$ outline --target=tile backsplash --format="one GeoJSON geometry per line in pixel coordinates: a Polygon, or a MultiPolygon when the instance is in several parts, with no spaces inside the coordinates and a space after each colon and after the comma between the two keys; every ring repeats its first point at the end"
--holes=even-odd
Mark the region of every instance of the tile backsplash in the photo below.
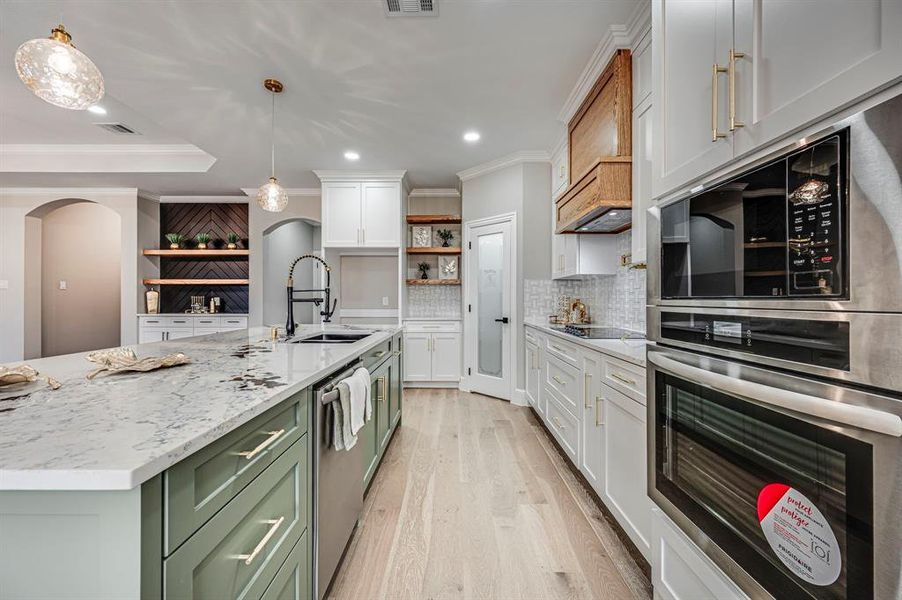
{"type": "Polygon", "coordinates": [[[408,286],[408,293],[406,313],[406,318],[461,318],[461,286],[408,286]]]}
{"type": "MultiPolygon", "coordinates": [[[[581,299],[586,305],[594,324],[614,326],[645,332],[646,328],[645,308],[646,300],[646,271],[620,267],[615,275],[595,276],[572,280],[524,280],[524,313],[527,320],[547,321],[548,315],[556,314],[558,296],[565,295],[581,299]]],[[[631,232],[627,231],[617,236],[617,254],[627,254],[631,252],[631,232]]]]}

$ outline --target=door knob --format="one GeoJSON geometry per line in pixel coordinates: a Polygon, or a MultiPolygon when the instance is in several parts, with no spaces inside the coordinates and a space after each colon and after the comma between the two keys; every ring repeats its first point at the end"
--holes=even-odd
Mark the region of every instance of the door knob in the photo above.
{"type": "Polygon", "coordinates": [[[495,322],[500,322],[505,324],[509,323],[509,318],[507,317],[501,317],[503,318],[495,319],[495,322]]]}

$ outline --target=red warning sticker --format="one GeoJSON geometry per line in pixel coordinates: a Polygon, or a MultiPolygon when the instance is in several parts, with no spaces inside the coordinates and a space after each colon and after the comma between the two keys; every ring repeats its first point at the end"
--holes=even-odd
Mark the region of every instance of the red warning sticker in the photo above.
{"type": "Polygon", "coordinates": [[[841,555],[836,538],[826,518],[812,502],[797,490],[784,484],[772,483],[761,489],[757,501],[758,518],[764,535],[777,558],[798,577],[813,585],[826,586],[836,581],[841,572],[841,555]]]}

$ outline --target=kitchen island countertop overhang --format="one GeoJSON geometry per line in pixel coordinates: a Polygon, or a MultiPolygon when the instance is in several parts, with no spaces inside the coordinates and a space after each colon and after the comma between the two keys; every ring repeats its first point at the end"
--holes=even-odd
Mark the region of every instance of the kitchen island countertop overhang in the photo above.
{"type": "MultiPolygon", "coordinates": [[[[145,373],[102,375],[90,381],[84,377],[93,367],[84,353],[26,361],[41,372],[62,382],[62,388],[31,387],[19,398],[2,400],[0,416],[0,490],[128,490],[137,487],[193,453],[326,376],[398,333],[400,327],[374,327],[370,336],[351,344],[301,344],[269,341],[269,329],[263,327],[131,347],[142,357],[182,352],[192,359],[191,364],[145,373]]],[[[297,339],[323,332],[321,326],[303,326],[296,334],[297,339]]],[[[332,325],[327,331],[349,329],[332,325]]]]}

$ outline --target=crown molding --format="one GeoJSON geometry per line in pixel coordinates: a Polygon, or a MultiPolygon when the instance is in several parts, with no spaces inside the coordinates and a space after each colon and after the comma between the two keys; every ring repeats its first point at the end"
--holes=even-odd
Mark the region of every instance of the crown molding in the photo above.
{"type": "Polygon", "coordinates": [[[160,203],[161,199],[161,196],[144,190],[138,189],[137,194],[139,199],[141,199],[155,202],[160,203]]]}
{"type": "MultiPolygon", "coordinates": [[[[291,197],[321,197],[321,188],[317,187],[318,188],[285,188],[286,193],[291,197]]],[[[255,197],[259,188],[241,188],[241,191],[248,197],[255,197]]],[[[246,198],[244,201],[248,201],[246,198]]]]}
{"type": "Polygon", "coordinates": [[[161,204],[190,203],[223,203],[246,204],[249,200],[247,196],[227,196],[223,195],[219,196],[185,195],[163,195],[158,197],[161,204]]]}
{"type": "Polygon", "coordinates": [[[0,172],[28,173],[162,173],[207,172],[217,159],[192,144],[0,144],[0,172]]]}
{"type": "Polygon", "coordinates": [[[568,144],[568,131],[564,131],[560,137],[550,153],[552,157],[555,157],[566,149],[568,144]]]}
{"type": "Polygon", "coordinates": [[[638,42],[650,22],[650,0],[643,0],[636,7],[625,25],[612,25],[599,43],[570,93],[558,116],[558,120],[568,124],[583,101],[596,82],[616,50],[626,48],[632,48],[634,44],[638,42]]]}
{"type": "Polygon", "coordinates": [[[454,188],[415,188],[410,191],[408,195],[410,197],[451,197],[460,198],[460,193],[458,189],[454,188]]]}
{"type": "Polygon", "coordinates": [[[505,156],[470,168],[456,173],[461,181],[466,181],[481,176],[512,166],[525,163],[546,162],[550,162],[550,154],[546,151],[520,151],[505,156]]]}
{"type": "Polygon", "coordinates": [[[0,196],[56,196],[60,198],[72,197],[75,198],[81,198],[87,196],[95,197],[102,196],[118,196],[134,194],[137,198],[138,194],[138,188],[116,187],[103,188],[91,187],[4,187],[0,189],[0,196]]]}
{"type": "Polygon", "coordinates": [[[319,178],[321,182],[332,181],[396,181],[405,182],[407,170],[366,171],[336,170],[313,170],[314,174],[319,178]]]}

